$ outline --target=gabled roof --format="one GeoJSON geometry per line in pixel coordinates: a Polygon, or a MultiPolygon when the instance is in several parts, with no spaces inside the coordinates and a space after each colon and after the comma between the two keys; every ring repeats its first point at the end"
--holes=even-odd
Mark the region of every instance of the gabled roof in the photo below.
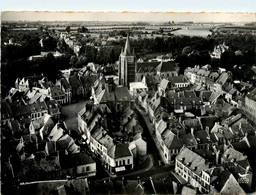
{"type": "Polygon", "coordinates": [[[223,72],[217,80],[216,83],[218,83],[222,85],[224,85],[227,81],[229,77],[229,76],[227,72],[223,72]]]}
{"type": "Polygon", "coordinates": [[[224,151],[222,158],[226,161],[233,161],[231,160],[237,161],[246,160],[247,158],[247,156],[243,155],[244,154],[240,152],[231,147],[228,148],[228,149],[224,151]]]}
{"type": "Polygon", "coordinates": [[[132,99],[132,98],[129,92],[127,87],[116,87],[114,93],[115,93],[115,97],[116,101],[131,101],[132,99]]]}
{"type": "Polygon", "coordinates": [[[163,141],[164,141],[165,146],[169,149],[178,149],[182,148],[183,144],[183,141],[177,137],[178,136],[174,134],[170,129],[166,129],[162,134],[161,136],[163,141]]]}
{"type": "Polygon", "coordinates": [[[185,134],[181,136],[180,137],[180,138],[185,145],[186,146],[193,146],[197,145],[197,142],[195,138],[192,134],[188,133],[190,134],[185,134]]]}
{"type": "Polygon", "coordinates": [[[4,119],[11,118],[13,117],[13,113],[10,104],[3,100],[1,102],[1,116],[2,120],[4,119]]]}
{"type": "Polygon", "coordinates": [[[70,87],[71,87],[66,78],[62,78],[61,81],[61,85],[62,85],[64,89],[70,89],[70,87]]]}
{"type": "Polygon", "coordinates": [[[177,155],[176,159],[182,163],[184,165],[190,169],[195,173],[198,175],[202,174],[201,173],[201,171],[209,169],[209,165],[206,164],[206,160],[194,152],[189,149],[185,147],[183,147],[178,155],[177,155]]]}
{"type": "Polygon", "coordinates": [[[140,70],[137,72],[153,72],[155,69],[159,64],[159,62],[143,62],[141,63],[137,63],[138,70],[140,70]]]}
{"type": "Polygon", "coordinates": [[[184,75],[179,75],[181,76],[173,76],[169,79],[172,84],[179,83],[189,83],[189,82],[184,75]]]}
{"type": "Polygon", "coordinates": [[[215,122],[218,122],[218,118],[215,116],[202,116],[200,117],[199,118],[201,123],[203,127],[203,129],[207,129],[206,128],[208,125],[209,129],[212,129],[215,124],[215,122]]]}
{"type": "Polygon", "coordinates": [[[81,85],[82,87],[82,84],[78,77],[75,75],[74,76],[70,76],[69,79],[69,84],[70,82],[71,87],[75,89],[80,87],[81,85]]]}
{"type": "Polygon", "coordinates": [[[164,88],[162,89],[167,89],[167,88],[169,81],[166,79],[162,79],[159,85],[159,87],[164,88]]]}
{"type": "Polygon", "coordinates": [[[163,61],[156,67],[156,71],[159,72],[169,72],[176,71],[177,67],[177,66],[176,62],[172,61],[164,62],[163,61]]]}
{"type": "Polygon", "coordinates": [[[201,131],[196,131],[194,132],[194,136],[198,144],[202,144],[211,142],[210,135],[204,130],[199,130],[201,131]]]}

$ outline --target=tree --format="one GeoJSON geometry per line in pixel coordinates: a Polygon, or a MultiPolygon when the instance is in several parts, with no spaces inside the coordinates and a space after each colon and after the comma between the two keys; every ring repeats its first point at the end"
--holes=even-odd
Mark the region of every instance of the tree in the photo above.
{"type": "Polygon", "coordinates": [[[69,34],[71,30],[71,27],[69,26],[68,27],[67,25],[66,30],[69,34]]]}
{"type": "Polygon", "coordinates": [[[55,51],[57,47],[57,41],[52,37],[51,36],[47,37],[47,38],[43,40],[43,50],[46,51],[55,51]]]}

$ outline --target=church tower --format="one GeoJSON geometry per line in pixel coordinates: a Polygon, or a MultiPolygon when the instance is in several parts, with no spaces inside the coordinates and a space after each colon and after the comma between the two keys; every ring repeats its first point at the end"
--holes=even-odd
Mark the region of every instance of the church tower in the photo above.
{"type": "Polygon", "coordinates": [[[136,62],[136,57],[133,51],[133,54],[131,51],[129,36],[128,34],[127,37],[125,47],[123,51],[121,53],[119,58],[118,77],[119,81],[119,85],[122,85],[128,87],[130,82],[135,82],[135,76],[136,62]]]}

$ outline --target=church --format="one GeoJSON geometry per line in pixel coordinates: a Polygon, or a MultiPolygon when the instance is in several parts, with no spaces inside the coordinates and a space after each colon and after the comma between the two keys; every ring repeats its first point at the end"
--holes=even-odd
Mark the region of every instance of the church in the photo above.
{"type": "Polygon", "coordinates": [[[132,53],[131,51],[129,35],[127,35],[127,37],[125,47],[123,51],[121,53],[119,59],[118,75],[119,83],[118,83],[119,85],[129,87],[129,85],[130,83],[135,81],[136,68],[137,64],[136,55],[135,57],[134,50],[132,53]]]}

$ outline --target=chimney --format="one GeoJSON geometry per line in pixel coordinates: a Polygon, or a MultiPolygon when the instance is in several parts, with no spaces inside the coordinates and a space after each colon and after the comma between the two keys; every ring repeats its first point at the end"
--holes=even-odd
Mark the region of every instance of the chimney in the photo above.
{"type": "Polygon", "coordinates": [[[220,164],[219,163],[219,158],[220,150],[218,150],[215,152],[216,158],[216,165],[220,164]]]}
{"type": "Polygon", "coordinates": [[[122,177],[122,188],[124,188],[125,187],[124,182],[124,177],[122,177]]]}
{"type": "Polygon", "coordinates": [[[207,125],[205,130],[209,135],[209,127],[207,125]]]}
{"type": "Polygon", "coordinates": [[[138,185],[141,184],[140,177],[138,175],[137,179],[137,183],[138,185]]]}
{"type": "Polygon", "coordinates": [[[194,135],[194,128],[191,128],[191,134],[194,135]]]}
{"type": "Polygon", "coordinates": [[[245,172],[245,174],[248,174],[250,167],[251,166],[247,166],[245,172]]]}

